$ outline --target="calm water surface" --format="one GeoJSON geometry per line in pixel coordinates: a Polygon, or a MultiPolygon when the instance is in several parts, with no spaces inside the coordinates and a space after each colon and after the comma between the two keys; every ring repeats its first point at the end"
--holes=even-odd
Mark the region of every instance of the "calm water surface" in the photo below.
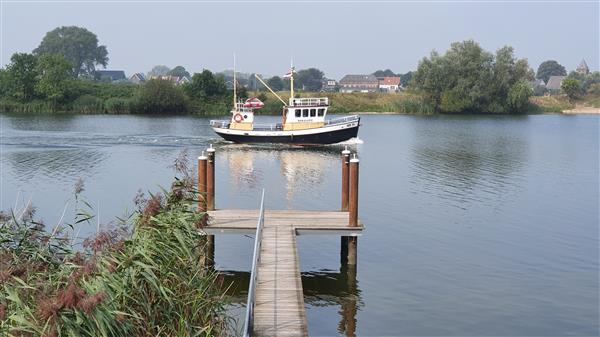
{"type": "MultiPolygon", "coordinates": [[[[542,116],[476,117],[363,116],[360,137],[364,143],[352,146],[361,158],[360,216],[367,229],[359,241],[359,261],[356,277],[339,266],[339,237],[303,236],[298,238],[310,336],[550,336],[599,334],[599,116],[542,116]]],[[[84,195],[97,211],[103,226],[132,207],[132,200],[138,189],[156,191],[159,186],[168,186],[174,174],[169,164],[185,148],[193,159],[211,142],[217,147],[216,207],[257,208],[260,189],[266,187],[268,208],[339,209],[340,146],[312,149],[234,145],[221,142],[209,128],[207,119],[195,117],[84,116],[25,116],[1,115],[1,209],[22,205],[31,199],[47,225],[58,222],[65,206],[70,214],[73,185],[80,176],[86,182],[84,195]]],[[[233,299],[232,314],[242,314],[251,260],[253,238],[233,235],[216,238],[216,264],[237,286],[233,299]]],[[[94,233],[96,225],[82,229],[82,233],[94,233]]]]}

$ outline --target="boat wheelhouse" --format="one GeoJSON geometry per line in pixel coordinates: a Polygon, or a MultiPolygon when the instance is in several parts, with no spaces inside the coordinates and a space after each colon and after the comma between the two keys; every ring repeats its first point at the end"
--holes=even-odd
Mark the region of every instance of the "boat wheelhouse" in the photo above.
{"type": "Polygon", "coordinates": [[[305,98],[295,97],[293,90],[293,67],[289,74],[291,88],[289,101],[286,102],[275,92],[256,74],[256,78],[272,92],[283,104],[282,123],[264,124],[254,124],[254,110],[262,108],[264,104],[257,98],[251,98],[243,102],[235,99],[236,86],[234,78],[234,107],[231,111],[231,120],[211,120],[210,124],[215,132],[226,140],[238,143],[289,143],[303,145],[333,144],[345,141],[357,137],[361,117],[355,115],[330,120],[326,119],[327,111],[329,107],[329,99],[325,97],[314,98],[310,97],[305,98]]]}

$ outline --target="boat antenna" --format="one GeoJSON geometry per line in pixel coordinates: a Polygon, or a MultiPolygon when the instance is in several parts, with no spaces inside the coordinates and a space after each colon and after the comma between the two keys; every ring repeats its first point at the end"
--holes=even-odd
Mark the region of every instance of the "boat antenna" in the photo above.
{"type": "Polygon", "coordinates": [[[284,105],[285,106],[286,104],[284,100],[274,91],[266,84],[258,74],[254,74],[254,75],[265,87],[281,101],[284,105]]]}
{"type": "Polygon", "coordinates": [[[293,57],[291,58],[290,73],[290,102],[294,97],[294,70],[293,61],[293,57]]]}
{"type": "Polygon", "coordinates": [[[236,83],[236,56],[234,52],[233,57],[233,108],[235,111],[236,107],[237,100],[236,83]]]}

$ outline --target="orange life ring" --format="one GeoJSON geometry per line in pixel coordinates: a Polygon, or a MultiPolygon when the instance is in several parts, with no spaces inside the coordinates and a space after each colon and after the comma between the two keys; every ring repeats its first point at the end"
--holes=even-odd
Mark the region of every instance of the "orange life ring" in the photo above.
{"type": "Polygon", "coordinates": [[[243,121],[244,120],[243,116],[239,113],[236,113],[234,116],[234,121],[239,123],[243,121]]]}

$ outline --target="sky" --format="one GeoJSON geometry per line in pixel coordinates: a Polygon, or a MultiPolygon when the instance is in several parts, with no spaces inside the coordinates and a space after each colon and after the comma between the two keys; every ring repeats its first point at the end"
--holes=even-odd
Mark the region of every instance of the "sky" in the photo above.
{"type": "Polygon", "coordinates": [[[223,2],[214,0],[142,1],[93,0],[87,1],[1,0],[0,64],[6,65],[14,52],[30,52],[39,45],[45,33],[59,26],[82,26],[95,33],[109,52],[109,63],[107,69],[124,70],[128,76],[136,72],[148,72],[154,65],[163,64],[172,68],[182,64],[190,73],[204,70],[219,71],[232,68],[234,52],[238,71],[268,75],[284,75],[292,59],[297,69],[316,67],[324,71],[327,77],[339,79],[346,74],[360,74],[388,68],[399,74],[416,69],[419,61],[434,49],[440,52],[447,50],[452,42],[474,38],[485,50],[494,51],[506,45],[514,46],[516,57],[527,58],[535,70],[542,61],[553,59],[573,71],[584,58],[592,70],[599,70],[600,46],[600,1],[401,1],[300,1],[256,1],[230,0],[223,2]]]}

